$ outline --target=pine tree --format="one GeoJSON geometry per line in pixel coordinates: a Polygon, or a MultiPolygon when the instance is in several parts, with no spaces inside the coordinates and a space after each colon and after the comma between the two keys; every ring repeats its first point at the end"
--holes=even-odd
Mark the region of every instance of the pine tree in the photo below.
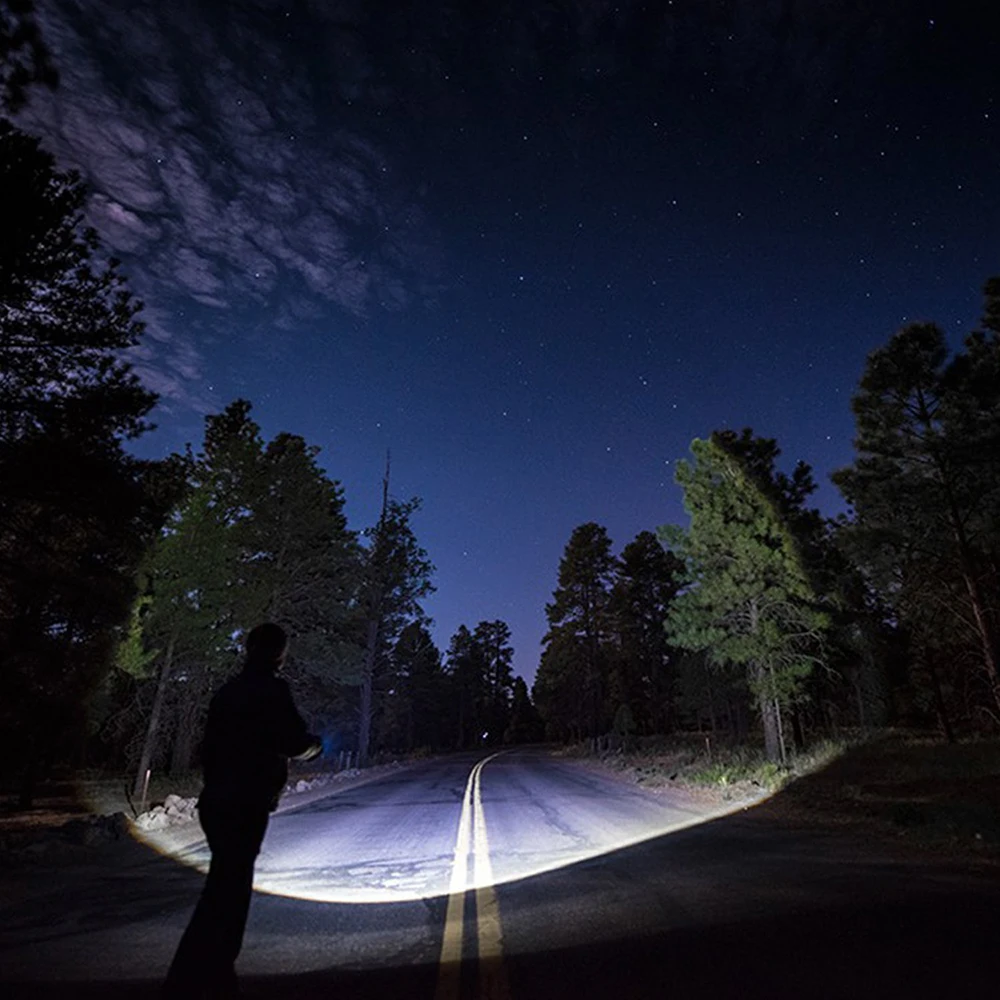
{"type": "Polygon", "coordinates": [[[543,640],[544,648],[534,688],[535,703],[548,726],[562,737],[579,738],[585,735],[595,736],[610,722],[605,703],[610,655],[611,618],[609,605],[616,564],[606,529],[592,522],[577,527],[572,533],[559,566],[558,586],[546,611],[550,629],[543,640]]]}
{"type": "Polygon", "coordinates": [[[96,233],[82,224],[86,190],[75,173],[57,171],[52,157],[41,149],[39,141],[0,119],[0,216],[5,222],[0,248],[0,444],[7,445],[42,433],[77,440],[135,437],[147,428],[143,419],[155,402],[155,395],[143,387],[119,352],[137,344],[143,328],[138,316],[142,306],[129,292],[116,260],[102,260],[96,233]]]}
{"type": "Polygon", "coordinates": [[[453,706],[456,750],[479,746],[485,727],[486,710],[489,702],[489,690],[482,647],[474,641],[472,633],[463,623],[451,638],[446,657],[447,669],[453,706]]]}
{"type": "Polygon", "coordinates": [[[149,684],[151,698],[135,772],[133,794],[141,794],[146,772],[164,758],[169,708],[187,745],[194,739],[214,678],[235,664],[235,649],[231,638],[237,627],[237,606],[243,593],[238,575],[239,548],[233,524],[235,474],[228,461],[232,456],[218,427],[221,417],[207,418],[206,447],[196,464],[191,461],[187,496],[176,509],[149,554],[139,578],[150,607],[142,626],[147,649],[155,652],[155,679],[149,684]]]}
{"type": "Polygon", "coordinates": [[[446,745],[450,734],[446,732],[446,719],[442,710],[445,702],[445,679],[440,654],[424,623],[412,622],[402,630],[392,652],[386,687],[382,700],[379,722],[379,744],[382,748],[409,751],[419,748],[431,749],[446,745]]]}
{"type": "Polygon", "coordinates": [[[672,654],[664,627],[670,604],[680,589],[684,567],[673,553],[666,551],[652,532],[643,531],[623,549],[610,599],[610,611],[613,622],[615,645],[610,687],[610,700],[616,711],[622,705],[627,706],[637,730],[647,733],[672,729],[674,688],[671,667],[672,654]]]}
{"type": "Polygon", "coordinates": [[[95,234],[81,225],[85,191],[76,175],[60,172],[36,140],[0,120],[0,352],[0,660],[6,665],[0,753],[4,768],[22,772],[22,801],[29,802],[40,768],[75,748],[87,714],[86,702],[109,669],[119,635],[135,599],[134,573],[147,544],[154,538],[176,495],[175,465],[138,460],[126,452],[122,443],[141,434],[156,396],[144,389],[119,352],[136,343],[143,329],[137,318],[140,305],[128,292],[116,262],[103,260],[95,234]]]}
{"type": "MultiPolygon", "coordinates": [[[[986,331],[968,338],[965,351],[951,359],[942,330],[930,323],[911,324],[870,355],[853,404],[857,427],[855,463],[835,474],[834,480],[852,507],[854,518],[847,534],[853,551],[928,651],[944,643],[978,647],[986,704],[1000,710],[1000,644],[995,606],[1000,592],[998,511],[1000,504],[1000,341],[989,326],[993,306],[988,298],[986,331]]],[[[953,653],[935,658],[954,662],[953,653]]]]}
{"type": "Polygon", "coordinates": [[[221,413],[207,418],[203,452],[190,464],[189,493],[152,552],[145,577],[151,604],[145,627],[148,642],[159,650],[158,675],[136,780],[138,785],[157,754],[166,747],[164,724],[173,724],[172,769],[188,769],[210,695],[222,676],[236,667],[240,636],[265,619],[284,626],[291,639],[286,672],[295,685],[300,707],[315,719],[329,718],[340,684],[356,683],[360,655],[353,618],[360,556],[354,535],[347,530],[342,489],[316,465],[317,451],[295,435],[281,434],[266,445],[246,400],[235,400],[221,413]]]}
{"type": "Polygon", "coordinates": [[[784,762],[786,752],[781,710],[792,702],[817,661],[820,641],[827,617],[820,611],[795,537],[777,503],[761,489],[744,464],[726,448],[726,441],[714,438],[692,442],[693,462],[678,462],[676,477],[683,490],[691,527],[686,531],[674,527],[660,528],[662,540],[686,563],[689,586],[671,604],[667,626],[670,641],[681,648],[706,651],[713,663],[742,665],[763,720],[768,759],[784,762]]]}
{"type": "Polygon", "coordinates": [[[495,743],[501,741],[509,721],[514,680],[512,667],[513,651],[509,626],[501,620],[479,622],[473,634],[473,641],[478,648],[479,654],[478,658],[483,667],[483,675],[485,681],[483,731],[487,733],[486,740],[495,743]]]}
{"type": "Polygon", "coordinates": [[[551,740],[568,741],[581,740],[588,731],[585,725],[586,713],[582,688],[578,681],[579,665],[577,658],[579,645],[574,636],[566,631],[548,634],[543,648],[531,693],[532,700],[542,720],[545,737],[551,740]]]}
{"type": "Polygon", "coordinates": [[[383,504],[379,523],[367,533],[368,543],[362,553],[359,609],[363,634],[364,651],[361,665],[358,743],[359,760],[366,762],[370,753],[373,721],[377,710],[378,682],[387,667],[389,652],[405,625],[424,618],[420,601],[434,590],[430,579],[434,569],[425,552],[418,543],[410,522],[421,504],[417,497],[403,503],[388,496],[388,469],[383,484],[383,504]]]}
{"type": "Polygon", "coordinates": [[[513,681],[510,717],[507,729],[504,735],[504,742],[510,744],[520,744],[536,742],[542,739],[543,731],[541,720],[531,700],[525,679],[517,675],[513,681]]]}
{"type": "Polygon", "coordinates": [[[355,535],[347,529],[342,486],[329,478],[317,464],[318,448],[291,434],[281,433],[265,446],[259,464],[260,495],[245,497],[250,515],[241,522],[240,539],[244,559],[243,576],[249,594],[243,620],[247,623],[266,620],[281,624],[292,638],[285,673],[295,682],[297,701],[303,711],[325,715],[339,685],[358,683],[361,654],[356,639],[353,606],[359,580],[361,552],[355,535]]]}

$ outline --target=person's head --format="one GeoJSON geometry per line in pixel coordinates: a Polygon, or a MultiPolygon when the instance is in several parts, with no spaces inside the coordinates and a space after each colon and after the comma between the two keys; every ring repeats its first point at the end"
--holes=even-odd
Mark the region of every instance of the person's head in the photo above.
{"type": "Polygon", "coordinates": [[[288,644],[287,635],[281,627],[272,623],[263,623],[253,628],[247,636],[246,641],[247,665],[257,668],[269,669],[276,672],[283,666],[288,644]]]}

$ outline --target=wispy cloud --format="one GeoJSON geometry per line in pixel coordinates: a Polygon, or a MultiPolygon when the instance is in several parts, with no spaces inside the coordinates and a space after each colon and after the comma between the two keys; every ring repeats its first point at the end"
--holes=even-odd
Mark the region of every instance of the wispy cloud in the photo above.
{"type": "Polygon", "coordinates": [[[77,167],[94,190],[89,217],[111,250],[124,258],[134,288],[146,302],[147,339],[134,355],[136,367],[153,388],[177,403],[204,408],[202,349],[190,324],[178,318],[185,309],[204,310],[202,325],[231,326],[250,313],[292,331],[295,318],[332,305],[361,316],[376,308],[400,308],[420,289],[427,259],[422,215],[396,181],[385,153],[374,143],[336,122],[337,84],[301,61],[279,31],[283,5],[266,1],[211,10],[200,4],[144,2],[123,5],[111,0],[64,0],[42,6],[41,21],[63,81],[55,94],[37,93],[22,117],[26,126],[41,133],[62,163],[77,167]]]}

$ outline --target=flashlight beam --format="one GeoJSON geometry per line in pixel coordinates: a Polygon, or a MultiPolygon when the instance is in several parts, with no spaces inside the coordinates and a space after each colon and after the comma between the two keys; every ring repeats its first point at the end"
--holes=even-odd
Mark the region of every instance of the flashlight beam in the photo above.
{"type": "Polygon", "coordinates": [[[469,866],[472,861],[475,890],[475,917],[477,932],[479,990],[476,994],[486,1000],[509,1000],[509,990],[502,958],[502,933],[497,896],[494,888],[485,818],[481,795],[481,773],[485,764],[497,757],[499,752],[481,760],[473,767],[467,780],[457,834],[439,966],[435,1000],[458,1000],[460,993],[461,962],[464,943],[464,915],[466,894],[469,889],[469,866]]]}

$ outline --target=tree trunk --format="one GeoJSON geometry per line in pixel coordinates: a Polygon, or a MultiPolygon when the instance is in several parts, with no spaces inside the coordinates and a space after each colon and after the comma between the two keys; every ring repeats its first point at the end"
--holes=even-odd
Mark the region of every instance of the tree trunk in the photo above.
{"type": "Polygon", "coordinates": [[[164,656],[145,737],[133,789],[133,796],[138,797],[142,795],[145,775],[151,764],[157,745],[158,734],[167,688],[171,673],[176,639],[176,634],[171,634],[164,656]]]}
{"type": "Polygon", "coordinates": [[[805,735],[805,730],[803,725],[802,714],[798,709],[791,713],[791,719],[793,735],[793,745],[796,751],[801,751],[805,749],[806,742],[805,735]]]}
{"type": "Polygon", "coordinates": [[[937,671],[932,659],[927,660],[937,717],[947,742],[951,744],[956,742],[955,737],[946,708],[937,671]]]}
{"type": "MultiPolygon", "coordinates": [[[[953,490],[948,470],[942,458],[935,449],[932,454],[947,500],[952,532],[957,546],[962,577],[969,597],[982,650],[984,665],[994,702],[1000,709],[1000,652],[997,634],[984,600],[977,576],[972,546],[967,536],[960,509],[953,490]]],[[[926,426],[930,427],[931,423],[925,404],[921,396],[921,410],[926,426]]]]}
{"type": "Polygon", "coordinates": [[[177,715],[177,729],[172,750],[170,769],[172,775],[182,774],[191,771],[194,753],[200,728],[200,709],[206,686],[206,678],[203,671],[199,670],[198,674],[192,682],[183,702],[179,707],[177,715]]]}
{"type": "Polygon", "coordinates": [[[754,664],[751,669],[756,676],[756,685],[758,692],[758,704],[762,720],[765,742],[765,752],[769,761],[784,765],[786,761],[786,752],[780,704],[773,694],[772,670],[754,664]]]}
{"type": "Polygon", "coordinates": [[[782,763],[783,759],[781,734],[780,729],[780,718],[778,714],[776,701],[763,691],[759,696],[759,704],[763,725],[766,755],[768,760],[777,763],[782,763]]]}
{"type": "Polygon", "coordinates": [[[994,702],[1000,710],[1000,668],[998,668],[998,658],[997,639],[985,605],[979,585],[970,568],[966,566],[967,560],[963,553],[963,577],[970,600],[983,653],[983,659],[994,702]]]}
{"type": "Polygon", "coordinates": [[[787,762],[787,752],[783,721],[783,716],[780,702],[775,698],[773,700],[774,710],[777,727],[777,731],[779,750],[779,761],[783,767],[787,762]]]}
{"type": "MultiPolygon", "coordinates": [[[[379,634],[382,621],[384,601],[388,584],[384,576],[384,567],[381,567],[375,581],[376,585],[372,597],[366,635],[366,644],[359,711],[358,756],[358,766],[363,767],[368,763],[374,710],[374,679],[377,660],[379,634]]],[[[383,541],[388,509],[388,496],[390,469],[390,457],[387,451],[380,519],[376,533],[376,548],[383,541]]]]}

